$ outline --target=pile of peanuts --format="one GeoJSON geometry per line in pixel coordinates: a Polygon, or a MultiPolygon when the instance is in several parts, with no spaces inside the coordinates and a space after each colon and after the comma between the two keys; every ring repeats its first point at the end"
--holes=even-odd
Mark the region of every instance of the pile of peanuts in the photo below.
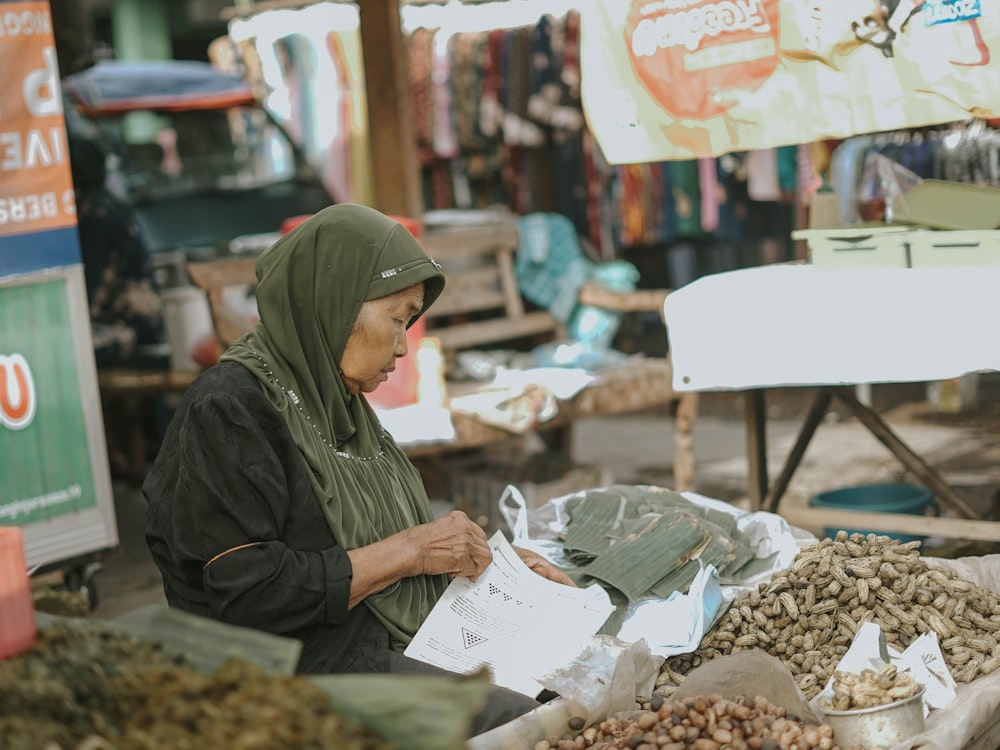
{"type": "Polygon", "coordinates": [[[650,709],[625,718],[609,718],[585,728],[583,718],[570,719],[566,734],[547,738],[535,744],[535,750],[571,750],[625,748],[644,750],[773,750],[796,747],[800,750],[840,750],[834,743],[833,729],[829,725],[808,723],[787,713],[786,709],[772,704],[762,697],[741,697],[731,701],[715,694],[670,702],[654,695],[650,709]]]}
{"type": "Polygon", "coordinates": [[[790,670],[807,699],[816,696],[832,675],[863,622],[878,623],[888,642],[902,651],[922,633],[936,632],[948,669],[957,682],[966,682],[1000,668],[1000,596],[952,574],[927,565],[918,553],[919,542],[902,543],[882,535],[839,532],[833,540],[828,538],[802,549],[789,568],[733,603],[715,627],[705,635],[696,651],[665,660],[653,691],[669,697],[690,670],[716,657],[744,650],[762,650],[780,659],[790,670]]]}
{"type": "Polygon", "coordinates": [[[833,694],[832,699],[826,696],[819,698],[820,707],[826,710],[844,711],[869,708],[891,704],[917,695],[920,690],[920,684],[908,674],[900,672],[894,664],[886,664],[878,670],[864,669],[859,674],[840,670],[835,671],[832,686],[833,694]]]}

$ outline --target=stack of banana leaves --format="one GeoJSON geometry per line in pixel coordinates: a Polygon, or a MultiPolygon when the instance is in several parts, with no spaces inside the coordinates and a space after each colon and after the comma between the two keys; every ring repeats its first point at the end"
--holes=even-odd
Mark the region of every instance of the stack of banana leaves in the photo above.
{"type": "Polygon", "coordinates": [[[619,616],[611,616],[601,632],[614,633],[627,605],[647,597],[668,598],[675,592],[686,593],[702,564],[711,564],[718,570],[721,583],[738,583],[741,579],[740,570],[756,556],[745,535],[737,528],[737,518],[732,514],[693,502],[677,492],[657,487],[613,485],[608,488],[589,490],[566,501],[565,510],[569,518],[562,540],[565,557],[577,567],[572,576],[582,585],[597,582],[605,588],[618,608],[619,616]]]}

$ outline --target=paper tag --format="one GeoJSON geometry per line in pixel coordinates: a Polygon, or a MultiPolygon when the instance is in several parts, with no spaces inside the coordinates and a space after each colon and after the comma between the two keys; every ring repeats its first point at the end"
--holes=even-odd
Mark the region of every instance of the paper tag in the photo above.
{"type": "Polygon", "coordinates": [[[971,20],[980,17],[982,13],[980,0],[926,0],[923,9],[924,24],[928,26],[971,20]]]}

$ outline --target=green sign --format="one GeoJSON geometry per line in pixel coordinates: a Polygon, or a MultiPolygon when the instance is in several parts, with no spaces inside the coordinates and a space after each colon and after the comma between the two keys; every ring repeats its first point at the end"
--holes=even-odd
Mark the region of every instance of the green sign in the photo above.
{"type": "Polygon", "coordinates": [[[97,504],[74,342],[74,335],[65,277],[33,283],[0,287],[0,525],[25,525],[77,512],[97,504]]]}

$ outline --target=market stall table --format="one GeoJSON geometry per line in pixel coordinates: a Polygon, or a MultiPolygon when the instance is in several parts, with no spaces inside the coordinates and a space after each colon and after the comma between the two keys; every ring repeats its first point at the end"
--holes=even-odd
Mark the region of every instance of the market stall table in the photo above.
{"type": "MultiPolygon", "coordinates": [[[[559,401],[558,410],[554,417],[537,425],[536,429],[543,432],[568,427],[577,419],[639,412],[670,402],[660,396],[664,393],[671,393],[672,369],[668,360],[637,357],[595,373],[596,379],[570,399],[559,401]]],[[[453,440],[420,444],[405,448],[408,455],[417,456],[433,453],[457,451],[480,447],[515,437],[515,433],[477,418],[473,415],[452,411],[455,436],[453,440]]],[[[694,417],[681,406],[679,410],[676,449],[684,457],[682,471],[693,471],[692,459],[686,455],[690,452],[690,430],[694,417]]],[[[474,386],[452,383],[448,387],[449,396],[467,395],[476,391],[474,386]]],[[[693,478],[685,476],[682,482],[686,490],[692,484],[693,478]]]]}
{"type": "MultiPolygon", "coordinates": [[[[901,269],[830,270],[804,264],[783,264],[743,269],[704,277],[667,296],[664,306],[674,372],[674,391],[740,390],[746,393],[745,416],[749,470],[749,495],[753,506],[777,512],[792,476],[832,400],[837,399],[959,518],[935,518],[866,512],[866,525],[874,530],[969,539],[1000,540],[1000,523],[984,521],[950,488],[937,471],[907,445],[871,407],[857,398],[851,385],[935,381],[983,370],[1000,370],[1000,338],[991,327],[997,316],[1000,267],[901,269]],[[777,481],[769,483],[766,461],[766,391],[789,386],[820,387],[777,481]]],[[[781,514],[800,525],[850,527],[857,524],[852,513],[838,510],[788,509],[781,514]]]]}

